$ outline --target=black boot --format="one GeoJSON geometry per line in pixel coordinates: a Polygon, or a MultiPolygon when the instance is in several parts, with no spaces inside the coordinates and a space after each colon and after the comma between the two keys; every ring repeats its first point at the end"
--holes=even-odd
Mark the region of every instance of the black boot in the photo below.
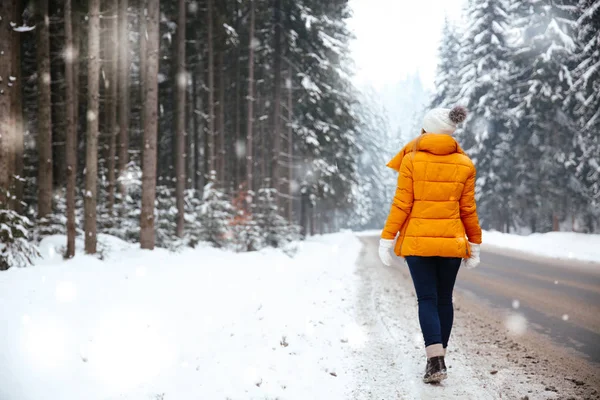
{"type": "Polygon", "coordinates": [[[438,383],[447,378],[447,371],[443,355],[438,357],[433,357],[428,359],[427,362],[426,371],[423,380],[426,383],[438,383]]]}

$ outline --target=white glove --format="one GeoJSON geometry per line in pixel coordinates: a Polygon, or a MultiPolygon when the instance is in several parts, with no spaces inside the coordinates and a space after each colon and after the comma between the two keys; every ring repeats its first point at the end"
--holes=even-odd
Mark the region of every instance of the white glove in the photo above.
{"type": "Polygon", "coordinates": [[[391,266],[393,260],[392,256],[391,251],[394,246],[394,240],[382,239],[380,239],[379,252],[379,256],[382,263],[387,266],[391,266]]]}
{"type": "Polygon", "coordinates": [[[472,269],[477,267],[480,263],[480,245],[471,243],[469,243],[471,250],[471,254],[470,258],[464,260],[464,264],[467,269],[472,269]]]}

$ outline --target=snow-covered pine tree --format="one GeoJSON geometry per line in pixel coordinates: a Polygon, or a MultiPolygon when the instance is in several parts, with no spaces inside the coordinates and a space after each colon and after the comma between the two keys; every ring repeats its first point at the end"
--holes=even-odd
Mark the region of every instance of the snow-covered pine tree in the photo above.
{"type": "Polygon", "coordinates": [[[459,60],[459,56],[461,44],[458,29],[446,18],[444,24],[442,35],[442,41],[439,50],[439,61],[436,73],[435,88],[435,94],[431,102],[431,107],[451,107],[456,103],[459,90],[460,90],[459,60]]]}
{"type": "Polygon", "coordinates": [[[581,0],[579,3],[581,14],[577,22],[577,38],[578,46],[575,56],[573,75],[574,83],[572,89],[575,116],[578,120],[579,129],[576,133],[576,142],[580,156],[575,174],[585,191],[585,198],[584,205],[581,209],[584,215],[586,231],[591,232],[598,228],[594,225],[600,216],[600,212],[594,211],[600,209],[600,133],[600,80],[600,18],[600,0],[581,0]]]}
{"type": "MultiPolygon", "coordinates": [[[[507,128],[508,89],[507,84],[508,65],[507,24],[508,15],[506,0],[472,0],[467,7],[467,29],[463,36],[459,52],[460,102],[468,106],[469,116],[463,129],[458,131],[457,135],[461,144],[473,159],[478,169],[478,195],[480,215],[484,226],[505,230],[508,225],[510,186],[504,185],[511,173],[510,148],[510,135],[507,128]]],[[[449,45],[453,45],[451,39],[449,45]]]]}
{"type": "Polygon", "coordinates": [[[233,234],[230,223],[234,215],[234,210],[225,193],[218,187],[216,177],[216,172],[212,170],[208,184],[204,187],[203,194],[203,203],[201,207],[200,221],[202,225],[202,239],[218,247],[227,247],[233,241],[233,234]]]}
{"type": "Polygon", "coordinates": [[[299,228],[289,224],[287,220],[281,216],[276,202],[277,192],[274,188],[265,187],[258,190],[253,210],[253,219],[260,230],[262,239],[259,243],[263,243],[270,247],[281,248],[298,238],[299,228]]]}
{"type": "Polygon", "coordinates": [[[40,255],[36,246],[30,239],[30,231],[33,226],[29,219],[13,210],[8,209],[0,203],[0,270],[6,270],[12,267],[25,267],[31,265],[34,258],[40,255]]]}
{"type": "Polygon", "coordinates": [[[576,1],[562,0],[549,3],[536,1],[519,1],[513,0],[511,8],[517,40],[513,44],[513,57],[510,86],[512,90],[511,103],[514,126],[513,131],[514,139],[512,147],[516,159],[520,160],[514,175],[517,179],[519,208],[527,211],[532,230],[559,230],[559,220],[566,218],[568,199],[582,194],[571,190],[575,186],[569,185],[570,177],[574,174],[575,154],[571,145],[575,127],[573,118],[564,105],[572,82],[570,74],[575,46],[573,35],[578,12],[576,1]]]}

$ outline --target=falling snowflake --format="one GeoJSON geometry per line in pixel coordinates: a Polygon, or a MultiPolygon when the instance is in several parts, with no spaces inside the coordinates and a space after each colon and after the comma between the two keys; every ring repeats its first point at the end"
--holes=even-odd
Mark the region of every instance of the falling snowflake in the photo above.
{"type": "Polygon", "coordinates": [[[191,14],[196,14],[198,10],[198,2],[196,1],[191,1],[188,5],[188,12],[191,14]]]}
{"type": "Polygon", "coordinates": [[[87,113],[87,120],[90,122],[92,122],[96,120],[97,116],[95,112],[91,110],[88,110],[87,113]]]}
{"type": "Polygon", "coordinates": [[[505,321],[505,326],[508,330],[511,335],[520,336],[526,332],[527,328],[527,321],[525,317],[519,314],[512,314],[507,317],[505,321]]]}
{"type": "Polygon", "coordinates": [[[564,321],[568,321],[569,320],[569,316],[568,314],[564,314],[562,317],[563,322],[564,321]]]}
{"type": "Polygon", "coordinates": [[[519,300],[514,299],[512,303],[512,307],[515,309],[519,309],[520,305],[520,304],[519,300]]]}
{"type": "Polygon", "coordinates": [[[177,76],[177,83],[180,88],[185,88],[187,85],[188,80],[187,77],[188,74],[185,72],[181,73],[178,73],[177,76]]]}
{"type": "Polygon", "coordinates": [[[72,46],[68,46],[64,49],[63,54],[63,58],[64,58],[66,62],[73,62],[75,58],[75,51],[73,47],[72,46]]]}
{"type": "Polygon", "coordinates": [[[259,39],[255,37],[253,37],[251,41],[250,46],[253,49],[258,49],[256,48],[260,47],[261,43],[259,39]]]}
{"type": "Polygon", "coordinates": [[[246,156],[246,145],[245,141],[241,140],[237,140],[235,146],[236,157],[239,159],[244,159],[246,156]]]}

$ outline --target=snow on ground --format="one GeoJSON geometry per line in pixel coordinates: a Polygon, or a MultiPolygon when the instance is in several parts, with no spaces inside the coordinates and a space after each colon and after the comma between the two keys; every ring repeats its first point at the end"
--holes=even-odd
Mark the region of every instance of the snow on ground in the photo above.
{"type": "Polygon", "coordinates": [[[562,259],[568,259],[591,262],[600,263],[600,235],[596,234],[585,234],[570,232],[553,232],[541,234],[531,234],[526,236],[522,236],[513,234],[507,234],[494,231],[485,231],[483,234],[483,247],[490,246],[496,248],[504,248],[541,256],[562,259]]]}
{"type": "Polygon", "coordinates": [[[14,269],[0,273],[0,318],[4,329],[0,330],[0,399],[5,400],[109,400],[265,399],[308,399],[313,398],[344,399],[350,383],[349,350],[364,341],[351,313],[354,282],[354,265],[361,246],[352,233],[344,233],[312,239],[300,244],[293,259],[281,251],[269,250],[254,253],[234,254],[211,248],[191,249],[175,254],[164,250],[144,251],[113,238],[100,238],[111,247],[104,262],[83,254],[65,263],[55,247],[66,242],[64,237],[50,237],[40,245],[44,259],[32,268],[14,269]]]}

